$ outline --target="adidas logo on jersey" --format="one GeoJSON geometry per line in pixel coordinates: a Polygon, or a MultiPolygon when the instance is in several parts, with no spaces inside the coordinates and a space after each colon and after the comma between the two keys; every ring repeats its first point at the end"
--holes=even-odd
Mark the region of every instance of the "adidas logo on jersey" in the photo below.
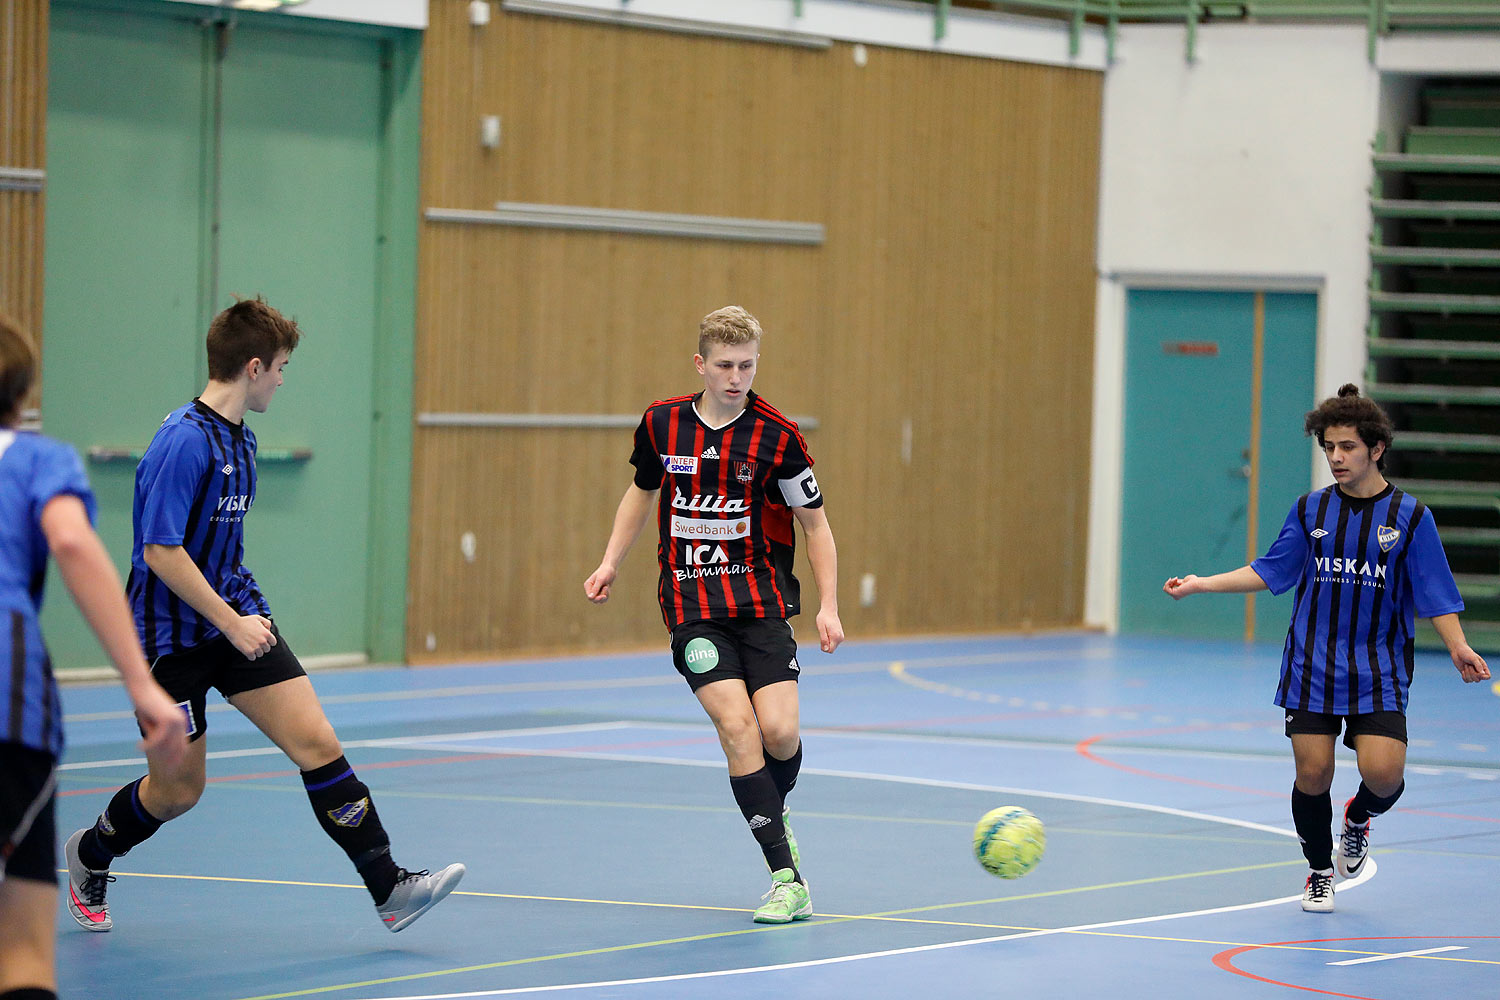
{"type": "Polygon", "coordinates": [[[712,459],[716,460],[720,458],[720,456],[715,446],[710,445],[708,448],[703,451],[700,457],[703,459],[712,459]]]}
{"type": "Polygon", "coordinates": [[[758,814],[749,820],[749,827],[753,830],[769,824],[772,820],[762,815],[758,814]]]}

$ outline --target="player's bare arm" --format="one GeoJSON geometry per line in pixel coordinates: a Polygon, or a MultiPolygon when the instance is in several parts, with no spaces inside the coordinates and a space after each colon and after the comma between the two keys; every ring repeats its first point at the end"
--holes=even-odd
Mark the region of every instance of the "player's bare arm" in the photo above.
{"type": "Polygon", "coordinates": [[[182,546],[146,544],[143,548],[143,558],[149,568],[179,597],[222,632],[236,649],[251,660],[263,655],[277,643],[269,620],[256,614],[242,616],[215,591],[191,557],[182,546]]]}
{"type": "Polygon", "coordinates": [[[187,748],[181,711],[151,676],[136,634],[117,571],[89,521],[83,502],[73,495],[59,495],[47,503],[39,521],[61,575],[78,608],[119,673],[139,719],[144,737],[142,748],[156,760],[171,765],[180,760],[187,748]]]}
{"type": "Polygon", "coordinates": [[[601,604],[607,601],[620,564],[640,534],[658,501],[660,490],[646,491],[632,483],[627,488],[617,510],[612,531],[599,567],[585,580],[585,594],[592,603],[601,604]]]}
{"type": "Polygon", "coordinates": [[[1175,599],[1201,593],[1249,593],[1268,589],[1266,584],[1253,568],[1247,565],[1229,572],[1203,577],[1190,574],[1183,577],[1173,577],[1164,582],[1163,591],[1175,599]]]}
{"type": "Polygon", "coordinates": [[[793,515],[801,526],[806,539],[808,556],[820,597],[820,609],[816,618],[822,652],[831,653],[841,644],[845,637],[838,611],[837,594],[837,559],[836,544],[823,507],[813,508],[799,507],[793,509],[793,515]]]}
{"type": "Polygon", "coordinates": [[[1431,621],[1448,650],[1455,666],[1466,683],[1473,683],[1490,679],[1491,674],[1485,660],[1468,645],[1456,612],[1433,617],[1431,621]]]}

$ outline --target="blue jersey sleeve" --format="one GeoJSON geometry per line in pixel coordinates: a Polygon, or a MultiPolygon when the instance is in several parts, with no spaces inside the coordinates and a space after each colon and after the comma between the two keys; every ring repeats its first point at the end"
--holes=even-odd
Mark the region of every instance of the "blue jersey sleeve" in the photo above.
{"type": "Polygon", "coordinates": [[[1310,551],[1304,526],[1299,512],[1300,502],[1290,510],[1279,534],[1265,555],[1253,561],[1250,568],[1261,577],[1273,595],[1281,595],[1300,581],[1305,571],[1310,551]]]}
{"type": "Polygon", "coordinates": [[[209,443],[194,428],[180,425],[162,431],[149,448],[138,475],[137,494],[143,496],[138,530],[140,544],[182,546],[186,537],[190,513],[212,461],[209,443]]]}
{"type": "Polygon", "coordinates": [[[1416,616],[1427,618],[1463,611],[1465,606],[1460,595],[1441,543],[1431,511],[1426,509],[1413,529],[1413,535],[1408,552],[1408,563],[1416,616]]]}
{"type": "Polygon", "coordinates": [[[92,524],[97,516],[97,503],[78,454],[70,446],[50,439],[42,439],[46,445],[38,451],[32,484],[32,498],[35,523],[39,526],[42,509],[55,497],[63,495],[75,496],[83,502],[89,519],[92,524]]]}

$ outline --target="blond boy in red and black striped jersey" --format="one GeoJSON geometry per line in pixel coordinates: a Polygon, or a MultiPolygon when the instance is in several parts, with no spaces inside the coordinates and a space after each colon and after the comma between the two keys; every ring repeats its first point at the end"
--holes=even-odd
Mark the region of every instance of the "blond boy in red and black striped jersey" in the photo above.
{"type": "Polygon", "coordinates": [[[800,587],[793,574],[794,520],[802,527],[820,599],[817,621],[820,649],[831,654],[844,639],[836,597],[837,554],[812,462],[797,425],[752,392],[762,334],[758,321],[745,310],[731,305],[703,318],[694,365],[705,381],[702,392],[652,403],[637,429],[632,459],[636,472],[619,506],[604,557],[585,583],[586,596],[596,604],[607,601],[620,564],[655,507],[658,512],[659,599],[671,641],[674,662],[714,723],[727,759],[733,793],[772,870],[773,886],[754,918],[760,922],[786,922],[811,916],[810,894],[799,870],[797,846],[786,823],[786,797],[795,784],[802,757],[798,727],[797,648],[788,619],[801,611],[800,587]]]}

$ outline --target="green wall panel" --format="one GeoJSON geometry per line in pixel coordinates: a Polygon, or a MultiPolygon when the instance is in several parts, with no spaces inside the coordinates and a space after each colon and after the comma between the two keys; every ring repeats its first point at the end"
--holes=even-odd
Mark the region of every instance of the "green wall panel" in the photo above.
{"type": "MultiPolygon", "coordinates": [[[[1245,607],[1243,595],[1206,595],[1175,603],[1159,591],[1170,575],[1210,575],[1244,566],[1249,522],[1249,482],[1245,474],[1251,438],[1255,296],[1252,292],[1148,289],[1128,292],[1120,598],[1120,628],[1128,633],[1238,639],[1244,635],[1245,607]]],[[[1258,507],[1256,551],[1262,554],[1274,539],[1292,501],[1309,489],[1312,451],[1302,432],[1302,417],[1313,404],[1318,299],[1308,293],[1266,293],[1265,300],[1258,507]]],[[[1292,596],[1258,593],[1255,599],[1255,639],[1280,644],[1285,635],[1292,596]]]]}
{"type": "MultiPolygon", "coordinates": [[[[151,3],[106,2],[53,4],[48,127],[49,169],[43,419],[45,430],[78,446],[144,446],[165,414],[200,391],[207,377],[202,342],[208,317],[238,296],[260,295],[298,320],[305,334],[269,414],[247,416],[264,450],[308,447],[313,457],[305,463],[261,462],[258,503],[247,523],[247,563],[262,582],[282,627],[300,654],[367,653],[381,659],[400,659],[404,620],[416,238],[420,35],[413,33],[234,14],[232,30],[212,22],[226,14],[151,3]]],[[[128,569],[133,463],[89,464],[101,503],[100,530],[123,573],[128,569]]],[[[99,664],[103,656],[68,601],[54,596],[45,612],[54,659],[61,668],[99,664]]]]}

